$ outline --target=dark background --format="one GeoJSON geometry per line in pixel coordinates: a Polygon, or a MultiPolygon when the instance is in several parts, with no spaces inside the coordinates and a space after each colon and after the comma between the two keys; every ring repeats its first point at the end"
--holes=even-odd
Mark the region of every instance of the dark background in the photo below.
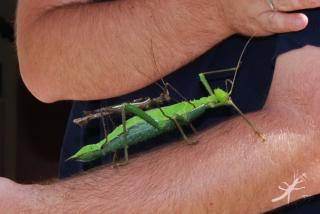
{"type": "Polygon", "coordinates": [[[7,177],[19,182],[25,183],[36,182],[58,176],[58,164],[59,154],[70,106],[68,102],[61,102],[53,104],[44,104],[34,98],[24,86],[20,77],[15,45],[13,41],[14,37],[13,30],[16,6],[16,1],[12,0],[1,0],[0,3],[0,176],[7,177]]]}

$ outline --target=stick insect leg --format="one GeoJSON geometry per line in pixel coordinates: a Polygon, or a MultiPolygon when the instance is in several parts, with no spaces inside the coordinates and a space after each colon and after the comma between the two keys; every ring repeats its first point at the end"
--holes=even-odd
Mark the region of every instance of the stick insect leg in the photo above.
{"type": "Polygon", "coordinates": [[[175,124],[177,127],[184,140],[184,142],[186,142],[188,144],[195,144],[199,142],[196,141],[190,141],[186,134],[186,132],[185,134],[182,127],[176,118],[170,118],[175,124]]]}
{"type": "Polygon", "coordinates": [[[195,144],[198,142],[196,141],[190,141],[186,134],[185,133],[182,127],[179,123],[176,118],[171,118],[174,122],[179,131],[183,137],[184,138],[184,142],[186,142],[188,144],[195,144]]]}
{"type": "MultiPolygon", "coordinates": [[[[114,164],[114,166],[117,160],[117,151],[115,151],[112,156],[112,164],[114,164]]],[[[112,129],[115,129],[115,124],[113,120],[110,115],[107,115],[112,125],[112,129]]],[[[104,130],[106,130],[105,127],[104,130]]]]}
{"type": "Polygon", "coordinates": [[[232,81],[232,85],[230,90],[229,93],[231,96],[234,86],[235,80],[237,76],[242,60],[244,53],[253,37],[250,37],[243,48],[239,58],[236,66],[234,67],[223,69],[222,69],[211,71],[200,73],[199,72],[199,76],[200,80],[210,95],[213,95],[213,93],[212,89],[210,85],[205,77],[205,75],[228,72],[230,71],[234,71],[234,75],[232,81]]]}
{"type": "Polygon", "coordinates": [[[257,129],[254,125],[242,112],[233,102],[230,97],[229,103],[240,115],[247,123],[254,131],[256,135],[262,139],[262,141],[265,141],[266,139],[261,132],[257,130],[257,129]]]}
{"type": "Polygon", "coordinates": [[[112,160],[112,164],[115,164],[117,160],[117,152],[114,152],[113,155],[112,160]]]}
{"type": "MultiPolygon", "coordinates": [[[[201,82],[209,94],[210,95],[212,96],[214,94],[213,91],[213,90],[208,81],[206,77],[206,75],[209,75],[210,74],[223,72],[234,71],[236,72],[238,69],[238,67],[233,67],[231,68],[218,70],[206,72],[199,73],[199,78],[201,82]]],[[[233,81],[230,80],[232,84],[231,91],[233,87],[233,81]]]]}
{"type": "Polygon", "coordinates": [[[167,87],[168,86],[179,96],[186,102],[193,106],[195,109],[195,105],[189,101],[186,97],[183,96],[181,92],[180,92],[173,86],[168,82],[166,82],[167,87]]]}
{"type": "Polygon", "coordinates": [[[159,109],[163,115],[169,119],[173,122],[174,122],[174,123],[182,136],[183,136],[184,140],[187,144],[194,144],[198,142],[196,142],[190,141],[186,134],[185,133],[182,127],[179,123],[177,118],[174,118],[169,116],[163,111],[161,107],[159,107],[159,109]]]}
{"type": "Polygon", "coordinates": [[[124,104],[121,111],[122,123],[123,128],[124,144],[124,161],[123,161],[119,163],[117,163],[117,166],[123,166],[127,164],[128,164],[128,159],[129,161],[128,154],[128,147],[127,132],[126,123],[126,119],[125,104],[124,104]]]}
{"type": "Polygon", "coordinates": [[[265,141],[265,138],[261,132],[257,130],[257,129],[250,120],[247,119],[247,118],[242,112],[234,103],[232,100],[231,95],[234,88],[235,79],[236,79],[239,68],[240,68],[241,62],[242,59],[245,51],[253,37],[251,37],[246,43],[242,51],[237,64],[236,67],[225,69],[220,70],[212,71],[201,73],[199,75],[200,80],[210,95],[214,95],[213,91],[208,81],[205,76],[206,75],[214,73],[232,71],[232,69],[235,73],[232,80],[227,79],[225,82],[226,84],[226,86],[228,89],[227,84],[229,83],[231,84],[231,88],[229,92],[230,97],[229,98],[228,104],[232,106],[241,116],[254,131],[256,135],[262,139],[262,141],[265,141]]]}
{"type": "MultiPolygon", "coordinates": [[[[110,143],[108,141],[108,136],[107,129],[105,121],[105,117],[101,112],[101,121],[103,128],[105,140],[105,144],[106,144],[110,143]]],[[[108,115],[110,120],[112,123],[113,125],[113,122],[110,116],[111,115],[108,115]]],[[[114,162],[114,156],[113,158],[113,164],[114,162]]]]}
{"type": "MultiPolygon", "coordinates": [[[[222,72],[233,71],[235,72],[233,79],[234,80],[226,80],[226,84],[229,83],[231,83],[231,88],[229,92],[229,95],[231,95],[234,87],[234,83],[239,69],[240,67],[242,58],[247,47],[252,38],[252,36],[246,43],[244,48],[243,49],[238,61],[237,66],[232,68],[219,70],[215,71],[212,71],[201,73],[199,75],[200,80],[210,95],[214,95],[213,91],[208,81],[205,76],[206,75],[214,73],[222,72]]],[[[264,141],[265,141],[265,138],[256,128],[246,117],[239,108],[235,105],[230,96],[229,103],[229,104],[235,108],[236,110],[248,124],[260,138],[264,141]]]]}
{"type": "MultiPolygon", "coordinates": [[[[101,112],[101,120],[103,127],[104,134],[106,142],[107,145],[108,141],[107,137],[108,137],[106,125],[105,121],[105,117],[101,112]]],[[[113,155],[112,159],[112,163],[115,164],[117,159],[117,152],[114,152],[113,155]]],[[[115,125],[111,117],[110,116],[109,114],[108,116],[112,124],[114,130],[114,127],[115,125]]]]}
{"type": "Polygon", "coordinates": [[[231,88],[232,88],[233,83],[231,79],[226,79],[225,81],[225,85],[226,91],[229,91],[229,87],[228,84],[232,85],[231,86],[231,88]]]}
{"type": "Polygon", "coordinates": [[[190,122],[188,122],[189,125],[194,134],[197,134],[198,133],[196,129],[192,123],[190,122]]]}
{"type": "MultiPolygon", "coordinates": [[[[212,89],[209,84],[206,78],[205,77],[206,74],[210,74],[220,72],[224,72],[234,70],[235,73],[232,80],[226,80],[226,85],[227,87],[227,83],[231,83],[231,88],[229,92],[229,95],[231,95],[233,90],[236,77],[241,64],[241,61],[245,51],[253,37],[251,37],[246,43],[242,51],[238,61],[237,66],[233,68],[214,71],[202,73],[199,74],[199,77],[201,81],[211,96],[213,93],[212,89]]],[[[236,110],[248,124],[260,138],[264,141],[265,139],[264,137],[255,127],[246,117],[239,108],[235,105],[230,96],[229,104],[235,108],[236,110]]]]}
{"type": "Polygon", "coordinates": [[[104,135],[106,142],[107,144],[108,142],[107,135],[108,137],[107,130],[104,116],[101,114],[101,122],[103,127],[104,135]]]}
{"type": "MultiPolygon", "coordinates": [[[[178,124],[182,123],[180,124],[188,124],[191,129],[195,135],[196,133],[197,135],[197,131],[196,129],[191,122],[187,121],[184,117],[180,116],[177,116],[176,118],[177,122],[181,122],[178,124]]],[[[196,141],[192,141],[191,144],[193,144],[198,143],[197,139],[196,141]]]]}

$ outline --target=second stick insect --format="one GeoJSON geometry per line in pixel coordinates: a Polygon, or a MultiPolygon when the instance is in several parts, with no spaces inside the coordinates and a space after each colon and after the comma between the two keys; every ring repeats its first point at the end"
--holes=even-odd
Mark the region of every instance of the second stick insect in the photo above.
{"type": "Polygon", "coordinates": [[[199,73],[199,79],[207,91],[209,96],[193,100],[188,100],[171,105],[156,108],[144,111],[136,106],[128,103],[122,104],[122,124],[117,127],[101,141],[95,144],[90,144],[83,147],[76,153],[66,160],[74,160],[84,162],[89,162],[113,152],[116,152],[121,149],[124,149],[124,163],[128,163],[128,147],[135,144],[145,141],[176,129],[180,132],[186,143],[192,143],[183,130],[183,126],[190,126],[194,130],[195,130],[191,123],[193,121],[202,115],[207,109],[220,107],[221,106],[231,106],[242,116],[247,123],[263,141],[264,137],[244,115],[233,101],[231,96],[234,84],[241,62],[244,53],[251,39],[249,39],[243,49],[236,66],[228,69],[221,70],[202,73],[199,73]],[[229,92],[219,88],[212,89],[207,80],[206,75],[218,72],[226,72],[228,71],[234,71],[234,76],[231,82],[232,86],[229,92]],[[126,111],[136,115],[129,119],[126,119],[126,111]]]}

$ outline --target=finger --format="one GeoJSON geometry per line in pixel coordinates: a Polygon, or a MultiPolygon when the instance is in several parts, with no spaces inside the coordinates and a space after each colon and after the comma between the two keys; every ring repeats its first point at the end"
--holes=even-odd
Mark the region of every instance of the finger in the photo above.
{"type": "Polygon", "coordinates": [[[312,8],[320,7],[320,0],[272,0],[273,5],[274,9],[278,11],[287,12],[292,11],[305,9],[312,8]]]}
{"type": "Polygon", "coordinates": [[[296,13],[290,13],[274,12],[270,11],[272,12],[267,12],[260,16],[261,19],[260,22],[265,30],[272,33],[282,33],[287,32],[298,31],[303,29],[307,26],[308,22],[308,18],[304,14],[296,13]]]}

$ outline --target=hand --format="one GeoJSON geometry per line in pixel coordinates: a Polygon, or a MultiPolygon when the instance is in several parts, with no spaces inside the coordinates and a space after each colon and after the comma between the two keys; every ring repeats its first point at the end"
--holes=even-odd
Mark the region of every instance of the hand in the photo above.
{"type": "Polygon", "coordinates": [[[320,7],[320,1],[310,0],[241,0],[237,1],[231,0],[220,0],[218,3],[220,8],[222,19],[226,21],[229,26],[235,33],[239,33],[251,36],[265,36],[277,33],[296,31],[304,29],[308,23],[308,18],[303,14],[299,12],[293,13],[288,12],[304,9],[320,7]]]}

